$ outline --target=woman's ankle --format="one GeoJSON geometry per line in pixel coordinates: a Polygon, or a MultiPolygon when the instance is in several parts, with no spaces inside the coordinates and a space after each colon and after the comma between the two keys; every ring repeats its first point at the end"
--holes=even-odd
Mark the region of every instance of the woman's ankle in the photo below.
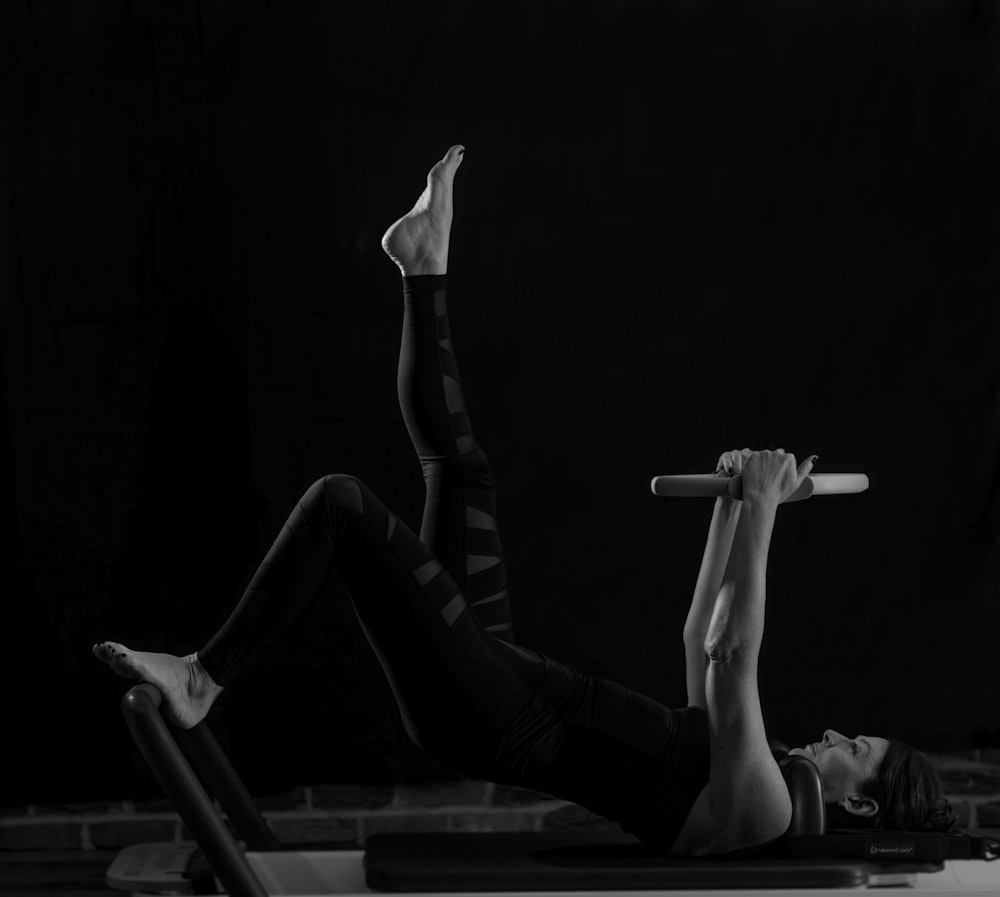
{"type": "Polygon", "coordinates": [[[199,678],[206,686],[209,692],[214,696],[219,694],[223,691],[225,687],[216,683],[201,661],[197,652],[183,658],[191,664],[196,674],[199,678]]]}
{"type": "Polygon", "coordinates": [[[399,266],[403,277],[410,277],[430,275],[443,275],[447,273],[447,262],[438,260],[425,260],[421,261],[399,266]]]}

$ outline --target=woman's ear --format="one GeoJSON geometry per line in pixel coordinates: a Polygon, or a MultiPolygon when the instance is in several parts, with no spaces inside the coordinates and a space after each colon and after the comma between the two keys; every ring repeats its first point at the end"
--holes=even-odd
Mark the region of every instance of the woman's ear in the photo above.
{"type": "Polygon", "coordinates": [[[874,799],[859,793],[853,793],[848,795],[838,803],[845,811],[853,815],[868,818],[875,816],[879,810],[879,805],[874,799]]]}

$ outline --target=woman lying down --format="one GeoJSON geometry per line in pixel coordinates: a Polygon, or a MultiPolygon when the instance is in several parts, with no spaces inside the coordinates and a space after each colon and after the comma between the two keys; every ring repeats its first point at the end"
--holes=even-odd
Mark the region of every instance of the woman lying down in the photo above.
{"type": "MultiPolygon", "coordinates": [[[[688,706],[673,709],[612,681],[591,677],[516,643],[512,626],[491,469],[470,427],[452,341],[446,295],[453,184],[465,150],[454,145],[428,173],[427,185],[412,210],[388,228],[382,246],[403,275],[403,333],[398,369],[399,402],[426,481],[426,503],[418,536],[360,480],[342,473],[323,477],[306,489],[230,617],[199,651],[184,657],[132,650],[113,641],[94,645],[94,654],[123,676],[152,682],[163,692],[165,711],[174,724],[188,729],[201,721],[220,694],[263,659],[276,640],[323,596],[339,594],[325,587],[335,571],[347,585],[353,605],[392,688],[407,731],[425,751],[472,777],[527,787],[581,804],[666,854],[711,855],[767,844],[783,836],[790,824],[793,802],[769,746],[758,693],[757,666],[764,625],[766,563],[775,515],[813,467],[815,456],[800,463],[785,451],[729,451],[719,459],[719,475],[742,473],[742,499],[717,498],[683,639],[686,655],[688,706]]],[[[925,756],[905,744],[870,734],[849,738],[829,728],[816,742],[792,751],[812,759],[820,771],[829,826],[950,831],[956,819],[925,756]]]]}

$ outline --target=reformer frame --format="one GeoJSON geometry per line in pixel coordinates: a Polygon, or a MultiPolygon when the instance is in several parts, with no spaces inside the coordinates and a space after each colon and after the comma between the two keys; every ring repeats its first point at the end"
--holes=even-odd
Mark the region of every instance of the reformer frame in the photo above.
{"type": "MultiPolygon", "coordinates": [[[[187,731],[167,724],[161,713],[162,697],[159,689],[146,682],[133,687],[122,697],[121,708],[134,741],[194,838],[228,897],[270,897],[202,783],[210,787],[247,852],[277,854],[290,849],[278,842],[205,720],[187,731]]],[[[844,887],[845,875],[854,877],[851,891],[897,883],[901,877],[944,869],[944,859],[995,858],[997,844],[981,838],[928,839],[920,846],[921,835],[914,835],[916,852],[909,865],[895,863],[890,867],[864,861],[851,837],[838,843],[836,835],[811,835],[793,839],[804,847],[796,854],[748,859],[658,857],[659,871],[670,883],[612,886],[614,890],[677,890],[716,887],[735,893],[748,887],[818,889],[844,887]],[[746,885],[725,884],[724,870],[748,876],[746,885]],[[819,842],[827,842],[833,851],[821,851],[819,842]]],[[[407,844],[403,836],[379,835],[381,853],[389,852],[387,882],[395,873],[393,865],[399,857],[435,847],[433,840],[407,844]]],[[[653,857],[637,843],[623,853],[638,856],[638,867],[652,869],[653,857]]],[[[555,848],[581,856],[581,849],[601,848],[592,832],[577,846],[555,848]]],[[[400,868],[405,879],[410,873],[405,863],[400,868]]],[[[622,854],[621,844],[610,850],[622,854]]],[[[552,883],[540,890],[554,890],[552,883]]],[[[886,833],[898,837],[907,833],[886,833]]]]}
{"type": "Polygon", "coordinates": [[[204,719],[192,729],[168,728],[160,712],[162,696],[158,688],[147,682],[130,689],[121,700],[121,708],[135,743],[201,848],[218,879],[231,897],[269,897],[248,863],[204,787],[178,746],[182,746],[211,788],[248,849],[260,851],[280,851],[281,847],[204,719]]]}

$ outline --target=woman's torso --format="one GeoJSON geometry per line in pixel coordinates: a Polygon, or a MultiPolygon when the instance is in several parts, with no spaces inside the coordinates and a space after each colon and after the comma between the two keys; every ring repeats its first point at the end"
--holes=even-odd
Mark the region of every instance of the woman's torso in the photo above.
{"type": "Polygon", "coordinates": [[[709,836],[707,790],[710,752],[707,713],[699,707],[672,709],[615,682],[587,676],[542,655],[518,647],[512,651],[530,653],[545,667],[540,686],[509,727],[498,750],[495,777],[578,803],[618,824],[644,842],[673,854],[696,855],[707,850],[709,836]]]}

